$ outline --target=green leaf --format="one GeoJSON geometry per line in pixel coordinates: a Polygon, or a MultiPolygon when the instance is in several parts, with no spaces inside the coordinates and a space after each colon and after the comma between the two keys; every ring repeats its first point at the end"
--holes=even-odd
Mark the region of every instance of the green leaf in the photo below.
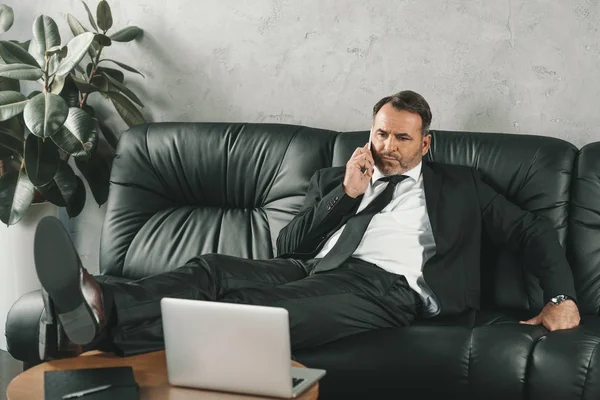
{"type": "Polygon", "coordinates": [[[23,139],[18,138],[15,133],[4,127],[0,127],[0,158],[4,158],[14,154],[16,154],[22,159],[24,152],[24,143],[23,139]]]}
{"type": "Polygon", "coordinates": [[[36,91],[32,91],[28,96],[27,95],[28,99],[32,99],[33,98],[39,94],[43,93],[42,92],[38,90],[34,90],[36,91]]]}
{"type": "Polygon", "coordinates": [[[61,40],[58,28],[54,20],[48,16],[42,15],[37,17],[33,24],[33,38],[29,48],[29,52],[36,60],[39,66],[45,66],[45,52],[49,49],[55,46],[59,46],[61,44],[61,40]]]}
{"type": "Polygon", "coordinates": [[[107,61],[112,62],[116,64],[122,68],[130,72],[136,73],[142,76],[143,77],[145,77],[142,73],[131,67],[127,65],[117,61],[110,59],[103,59],[98,62],[107,61]]]}
{"type": "Polygon", "coordinates": [[[101,47],[97,42],[93,41],[89,49],[88,48],[88,53],[91,59],[94,60],[96,57],[101,48],[101,47]]]}
{"type": "Polygon", "coordinates": [[[95,31],[98,32],[98,27],[89,8],[87,4],[82,0],[82,2],[87,12],[89,21],[95,31]]]}
{"type": "Polygon", "coordinates": [[[108,91],[109,89],[108,83],[107,79],[103,76],[102,76],[97,75],[92,78],[91,83],[94,86],[99,88],[99,91],[104,92],[108,91]]]}
{"type": "Polygon", "coordinates": [[[60,52],[62,48],[61,46],[54,46],[54,47],[47,49],[45,53],[45,56],[48,57],[52,55],[60,52]]]}
{"type": "Polygon", "coordinates": [[[57,56],[56,54],[49,57],[48,74],[49,77],[52,77],[56,72],[58,68],[60,61],[58,55],[57,56]]]}
{"type": "Polygon", "coordinates": [[[98,120],[100,131],[103,135],[110,146],[114,149],[115,149],[118,143],[119,138],[120,137],[115,134],[113,130],[108,127],[105,123],[100,120],[98,120]]]}
{"type": "Polygon", "coordinates": [[[36,186],[41,186],[50,182],[53,178],[58,169],[61,160],[58,151],[56,144],[51,140],[46,140],[30,134],[27,138],[25,144],[25,165],[29,179],[36,186]]]}
{"type": "Polygon", "coordinates": [[[79,160],[75,160],[77,167],[84,176],[96,201],[99,206],[103,204],[107,201],[109,189],[110,169],[108,162],[97,153],[95,153],[90,160],[86,161],[79,160]]]}
{"type": "Polygon", "coordinates": [[[93,107],[92,108],[89,104],[85,104],[83,108],[82,109],[88,113],[92,118],[96,119],[96,113],[93,107]]]}
{"type": "Polygon", "coordinates": [[[57,95],[61,93],[63,89],[65,82],[66,76],[62,75],[64,76],[55,75],[52,81],[50,89],[50,93],[57,94],[57,95]]]}
{"type": "Polygon", "coordinates": [[[105,74],[111,76],[111,77],[119,82],[123,83],[124,81],[124,74],[122,71],[115,69],[103,67],[98,67],[96,71],[96,74],[105,74]]]}
{"type": "Polygon", "coordinates": [[[98,139],[97,125],[96,122],[88,113],[81,109],[74,107],[69,109],[69,115],[63,126],[52,136],[52,140],[62,149],[76,158],[85,160],[89,159],[96,147],[98,139]]]}
{"type": "Polygon", "coordinates": [[[5,121],[0,121],[0,128],[4,128],[7,133],[11,134],[22,142],[24,147],[25,127],[22,114],[18,115],[5,121]]]}
{"type": "Polygon", "coordinates": [[[77,18],[72,15],[72,14],[68,13],[67,16],[67,21],[70,29],[73,35],[73,36],[77,36],[88,31],[79,21],[77,18]]]}
{"type": "Polygon", "coordinates": [[[14,13],[12,8],[4,4],[0,4],[0,33],[6,32],[12,27],[14,20],[14,13]]]}
{"type": "Polygon", "coordinates": [[[64,123],[67,118],[69,110],[67,104],[63,98],[55,94],[50,93],[42,94],[36,96],[27,103],[23,113],[26,125],[33,134],[39,137],[44,138],[49,137],[57,131],[64,123]]]}
{"type": "Polygon", "coordinates": [[[69,74],[66,77],[63,89],[60,93],[60,95],[67,103],[68,107],[77,107],[79,104],[80,98],[79,94],[79,90],[75,84],[73,75],[69,74]]]}
{"type": "Polygon", "coordinates": [[[100,45],[106,47],[107,47],[111,46],[112,42],[111,38],[103,34],[96,34],[94,38],[94,41],[100,45]]]}
{"type": "Polygon", "coordinates": [[[85,75],[85,71],[81,65],[82,64],[79,64],[75,66],[75,71],[80,73],[81,75],[85,75]]]}
{"type": "Polygon", "coordinates": [[[94,38],[94,34],[90,32],[86,32],[71,39],[67,45],[68,49],[68,55],[60,64],[56,72],[56,75],[65,75],[72,71],[74,67],[78,64],[85,55],[94,38]]]}
{"type": "Polygon", "coordinates": [[[100,90],[101,89],[75,76],[72,76],[73,82],[82,93],[90,93],[95,92],[100,90]]]}
{"type": "Polygon", "coordinates": [[[25,64],[33,66],[38,68],[40,67],[34,57],[19,45],[13,42],[7,41],[0,41],[0,56],[6,64],[25,64]]]}
{"type": "Polygon", "coordinates": [[[21,113],[24,109],[28,101],[27,97],[22,94],[18,92],[12,91],[0,91],[0,121],[4,121],[9,119],[16,115],[21,113]]]}
{"type": "Polygon", "coordinates": [[[7,225],[13,225],[20,221],[26,213],[33,200],[35,188],[28,178],[25,169],[23,168],[19,171],[11,171],[0,176],[0,220],[7,225]]]}
{"type": "Polygon", "coordinates": [[[25,64],[10,64],[6,65],[0,65],[0,76],[7,78],[21,80],[28,80],[35,81],[41,78],[43,74],[43,72],[40,68],[25,64]]]}
{"type": "Polygon", "coordinates": [[[106,74],[103,74],[111,85],[123,94],[127,96],[132,100],[138,105],[143,108],[144,106],[140,99],[137,96],[137,95],[123,84],[110,76],[106,74]]]}
{"type": "Polygon", "coordinates": [[[31,40],[28,40],[24,42],[19,42],[14,40],[10,40],[11,42],[16,44],[23,48],[24,50],[28,51],[31,40]]]}
{"type": "Polygon", "coordinates": [[[77,183],[77,187],[75,192],[70,202],[66,206],[66,211],[70,218],[77,217],[82,211],[85,205],[86,199],[86,192],[84,182],[76,175],[77,183]]]}
{"type": "Polygon", "coordinates": [[[46,200],[60,207],[64,207],[71,202],[76,192],[78,184],[77,178],[72,168],[66,162],[62,161],[59,166],[58,170],[55,175],[53,180],[49,183],[43,186],[37,187],[38,191],[43,195],[46,200]]]}
{"type": "Polygon", "coordinates": [[[111,91],[105,93],[111,100],[117,111],[122,118],[129,127],[140,124],[144,123],[145,121],[141,113],[131,101],[121,94],[116,92],[109,92],[111,91]]]}
{"type": "Polygon", "coordinates": [[[20,84],[18,80],[11,79],[3,77],[0,77],[0,90],[3,91],[5,90],[20,91],[20,84]]]}
{"type": "Polygon", "coordinates": [[[143,30],[136,26],[130,26],[122,29],[110,36],[112,40],[119,42],[129,42],[138,38],[143,32],[143,30]]]}
{"type": "Polygon", "coordinates": [[[97,9],[97,17],[98,27],[105,32],[111,28],[113,23],[112,15],[111,10],[109,4],[105,0],[101,0],[98,4],[97,9]]]}

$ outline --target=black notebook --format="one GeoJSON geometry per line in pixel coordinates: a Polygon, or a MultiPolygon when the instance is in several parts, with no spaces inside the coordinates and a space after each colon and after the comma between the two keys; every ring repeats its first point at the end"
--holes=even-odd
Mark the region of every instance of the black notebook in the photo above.
{"type": "Polygon", "coordinates": [[[109,388],[88,394],[78,399],[85,400],[139,400],[139,394],[132,367],[128,366],[122,367],[95,368],[57,371],[46,371],[44,375],[44,395],[45,400],[62,400],[65,395],[93,388],[99,388],[106,385],[111,385],[109,388]]]}

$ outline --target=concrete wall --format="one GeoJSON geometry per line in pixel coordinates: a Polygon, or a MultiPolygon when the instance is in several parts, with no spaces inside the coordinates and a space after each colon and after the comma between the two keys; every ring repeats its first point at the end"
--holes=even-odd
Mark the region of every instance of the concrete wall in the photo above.
{"type": "MultiPolygon", "coordinates": [[[[152,121],[232,121],[293,123],[339,130],[368,129],[371,107],[379,98],[402,89],[412,89],[426,96],[434,112],[432,128],[538,134],[562,138],[580,146],[600,139],[598,104],[600,97],[600,0],[508,0],[504,1],[434,0],[331,1],[319,0],[174,0],[164,1],[132,0],[124,1],[110,0],[116,28],[135,24],[146,30],[143,38],[133,43],[113,45],[105,54],[134,66],[146,75],[145,80],[129,74],[127,80],[146,104],[143,114],[152,121]]],[[[68,39],[66,12],[72,13],[89,26],[82,4],[75,0],[2,0],[16,9],[16,26],[2,38],[28,39],[33,18],[43,13],[56,19],[68,39]]],[[[103,211],[90,201],[83,215],[70,225],[85,263],[94,270],[98,255],[98,237],[103,211]]],[[[109,106],[101,112],[116,130],[125,127],[109,106]]],[[[87,0],[94,11],[96,0],[87,0]]]]}

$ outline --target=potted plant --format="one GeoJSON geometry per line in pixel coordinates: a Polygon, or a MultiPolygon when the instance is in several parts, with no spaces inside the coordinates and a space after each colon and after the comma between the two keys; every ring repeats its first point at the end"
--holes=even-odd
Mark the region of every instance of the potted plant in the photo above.
{"type": "Polygon", "coordinates": [[[74,37],[63,46],[56,22],[44,14],[34,19],[32,40],[22,43],[6,40],[2,36],[13,24],[13,9],[0,4],[0,222],[0,316],[0,349],[6,349],[4,334],[4,322],[9,309],[18,297],[40,287],[34,269],[32,252],[34,229],[39,219],[46,215],[58,215],[58,207],[65,207],[69,217],[77,216],[82,210],[86,201],[86,192],[83,180],[75,174],[74,168],[78,169],[88,184],[96,202],[101,205],[107,201],[111,154],[105,155],[97,149],[102,136],[113,150],[119,137],[96,117],[94,109],[88,104],[89,96],[99,95],[111,102],[119,115],[130,126],[145,122],[138,108],[143,106],[142,102],[124,83],[126,73],[140,73],[133,68],[117,61],[103,57],[105,50],[115,42],[129,42],[140,36],[142,30],[132,25],[109,35],[113,24],[110,5],[104,0],[97,4],[95,17],[83,1],[91,28],[87,28],[73,15],[67,14],[67,22],[74,37]],[[27,85],[21,85],[22,80],[40,83],[39,90],[23,93],[27,85]]]}
{"type": "MultiPolygon", "coordinates": [[[[90,95],[98,93],[112,102],[117,112],[130,127],[145,121],[138,108],[144,106],[137,95],[124,84],[125,72],[141,74],[133,68],[115,60],[102,57],[104,50],[115,42],[131,42],[143,32],[133,25],[108,35],[113,24],[110,6],[105,0],[100,0],[97,6],[95,19],[86,3],[82,1],[92,30],[86,28],[71,14],[67,15],[68,24],[74,37],[63,46],[56,22],[51,18],[42,14],[33,22],[33,39],[24,43],[0,40],[0,57],[3,63],[0,68],[0,158],[5,159],[4,168],[5,172],[0,178],[0,221],[11,226],[21,220],[36,197],[65,208],[70,217],[78,216],[87,200],[83,182],[75,173],[69,162],[71,158],[89,185],[96,202],[102,206],[108,195],[109,161],[96,151],[101,133],[111,147],[116,146],[117,137],[106,124],[97,119],[93,108],[86,104],[90,95]],[[27,94],[21,94],[19,81],[32,81],[41,83],[40,89],[27,94]]],[[[12,23],[12,9],[3,5],[0,17],[6,31],[12,23]]]]}

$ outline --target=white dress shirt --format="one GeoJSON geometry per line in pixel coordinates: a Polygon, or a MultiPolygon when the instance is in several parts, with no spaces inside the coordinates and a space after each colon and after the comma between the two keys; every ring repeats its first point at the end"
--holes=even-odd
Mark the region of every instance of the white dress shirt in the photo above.
{"type": "MultiPolygon", "coordinates": [[[[353,257],[372,263],[387,271],[405,276],[410,287],[418,293],[423,300],[424,307],[422,311],[425,316],[432,316],[439,313],[439,303],[431,290],[425,282],[422,273],[423,266],[435,253],[435,243],[426,205],[422,173],[422,162],[415,167],[403,174],[409,177],[397,184],[391,202],[379,213],[372,218],[360,243],[354,252],[353,257]]],[[[357,212],[362,210],[386,188],[388,182],[376,181],[384,175],[375,167],[371,181],[363,197],[357,212]]],[[[345,225],[332,235],[315,258],[322,258],[328,253],[338,240],[345,225]]]]}

